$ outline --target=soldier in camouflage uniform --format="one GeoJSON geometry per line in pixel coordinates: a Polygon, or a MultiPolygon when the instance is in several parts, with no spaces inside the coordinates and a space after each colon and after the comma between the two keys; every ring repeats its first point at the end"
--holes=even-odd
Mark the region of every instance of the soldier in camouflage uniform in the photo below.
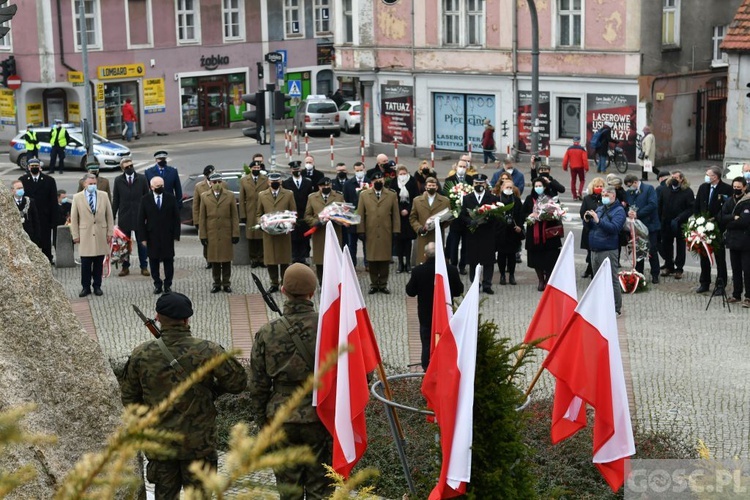
{"type": "MultiPolygon", "coordinates": [[[[256,334],[252,350],[249,390],[251,398],[251,410],[258,425],[263,426],[285,402],[288,398],[313,372],[313,357],[315,352],[318,315],[311,300],[317,285],[316,275],[310,268],[300,263],[294,263],[287,269],[283,279],[282,293],[287,297],[282,317],[260,328],[256,334]]],[[[316,410],[312,405],[312,395],[308,395],[283,426],[289,444],[293,446],[308,446],[315,457],[313,464],[305,464],[274,470],[281,500],[328,498],[334,491],[321,464],[332,462],[332,438],[317,416],[316,410]]]]}
{"type": "MultiPolygon", "coordinates": [[[[179,498],[181,487],[186,486],[200,487],[200,483],[190,474],[188,467],[193,461],[201,460],[216,469],[217,461],[215,420],[217,413],[213,400],[222,393],[238,393],[246,389],[247,379],[245,370],[235,358],[229,358],[208,376],[191,388],[162,419],[157,429],[181,434],[185,438],[173,447],[174,456],[167,458],[151,453],[146,453],[148,460],[147,479],[155,484],[155,496],[157,500],[170,500],[179,498]]],[[[161,338],[169,353],[179,364],[186,374],[182,375],[172,368],[166,353],[161,350],[157,340],[148,341],[135,348],[125,366],[121,388],[123,405],[142,404],[153,407],[162,401],[188,375],[210,359],[225,352],[221,345],[191,336],[188,320],[193,314],[191,301],[184,295],[172,292],[161,296],[156,303],[157,321],[161,323],[162,333],[161,338]]]]}

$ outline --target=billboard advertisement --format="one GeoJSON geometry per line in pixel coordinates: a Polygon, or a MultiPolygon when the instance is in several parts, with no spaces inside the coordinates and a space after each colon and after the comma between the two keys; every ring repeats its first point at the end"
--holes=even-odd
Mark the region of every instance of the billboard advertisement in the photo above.
{"type": "Polygon", "coordinates": [[[459,151],[468,151],[470,143],[472,151],[481,151],[481,138],[484,131],[483,120],[488,119],[494,122],[496,114],[496,100],[494,95],[446,93],[433,93],[434,141],[436,149],[459,151]]]}
{"type": "MultiPolygon", "coordinates": [[[[517,150],[523,153],[532,152],[531,138],[532,128],[531,110],[532,108],[532,91],[518,91],[518,104],[517,117],[518,141],[517,150]]],[[[550,130],[549,124],[550,108],[550,92],[539,92],[539,105],[538,109],[539,127],[539,151],[542,152],[549,150],[550,130]]]]}
{"type": "Polygon", "coordinates": [[[404,85],[381,85],[381,141],[385,143],[390,143],[396,141],[401,144],[412,145],[414,144],[413,120],[414,116],[413,107],[413,87],[404,85]]]}
{"type": "MultiPolygon", "coordinates": [[[[629,162],[635,162],[636,156],[636,143],[637,131],[636,127],[637,105],[637,96],[633,95],[603,94],[587,94],[587,103],[586,128],[587,129],[586,144],[588,144],[595,131],[602,127],[605,122],[613,123],[611,135],[613,140],[623,149],[629,162]]],[[[589,156],[593,158],[594,152],[589,148],[589,156]]]]}

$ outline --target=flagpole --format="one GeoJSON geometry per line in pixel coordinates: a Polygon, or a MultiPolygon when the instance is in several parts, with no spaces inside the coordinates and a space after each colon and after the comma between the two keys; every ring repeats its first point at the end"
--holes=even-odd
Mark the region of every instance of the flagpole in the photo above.
{"type": "Polygon", "coordinates": [[[540,365],[540,366],[538,370],[525,393],[525,397],[529,398],[528,397],[539,379],[544,369],[544,365],[540,365]]]}
{"type": "MultiPolygon", "coordinates": [[[[378,377],[379,377],[383,384],[384,392],[385,395],[388,400],[393,401],[393,396],[390,385],[385,373],[384,367],[381,361],[377,366],[378,377]]],[[[397,429],[399,438],[402,441],[404,441],[404,433],[397,414],[395,410],[391,410],[393,415],[394,423],[397,429]]]]}

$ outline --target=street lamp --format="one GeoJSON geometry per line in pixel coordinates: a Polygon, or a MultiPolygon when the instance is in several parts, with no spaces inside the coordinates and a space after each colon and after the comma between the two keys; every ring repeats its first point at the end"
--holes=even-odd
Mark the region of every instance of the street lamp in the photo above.
{"type": "Polygon", "coordinates": [[[531,135],[531,151],[533,156],[537,155],[539,151],[539,121],[538,117],[539,99],[539,44],[538,21],[537,10],[535,4],[535,0],[527,0],[529,7],[531,19],[531,26],[532,48],[531,52],[532,58],[531,87],[532,98],[531,119],[532,132],[531,135]]]}
{"type": "Polygon", "coordinates": [[[84,110],[85,116],[82,126],[84,141],[87,152],[88,160],[92,160],[93,152],[92,124],[93,120],[89,74],[87,44],[87,31],[85,28],[85,7],[84,0],[79,0],[78,4],[79,8],[79,31],[81,42],[81,46],[84,86],[84,110]]]}

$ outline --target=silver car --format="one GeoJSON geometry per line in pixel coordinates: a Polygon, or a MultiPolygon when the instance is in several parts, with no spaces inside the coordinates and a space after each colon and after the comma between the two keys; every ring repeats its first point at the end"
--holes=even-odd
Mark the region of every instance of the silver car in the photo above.
{"type": "Polygon", "coordinates": [[[340,136],[339,113],[338,107],[334,101],[323,96],[316,95],[312,95],[300,102],[296,110],[294,118],[294,124],[301,135],[310,132],[327,132],[332,134],[337,137],[340,136]]]}
{"type": "MultiPolygon", "coordinates": [[[[109,168],[119,168],[120,159],[131,155],[130,149],[118,143],[109,140],[97,134],[93,134],[93,148],[94,154],[102,169],[109,168]]],[[[87,155],[81,128],[65,126],[68,131],[70,139],[65,149],[64,167],[70,169],[85,169],[87,161],[87,155]]],[[[10,161],[17,164],[21,169],[26,169],[28,156],[23,137],[27,131],[23,130],[11,140],[9,153],[10,161]]],[[[50,164],[51,147],[50,140],[51,127],[38,127],[34,129],[39,143],[38,157],[45,166],[50,164]]]]}

